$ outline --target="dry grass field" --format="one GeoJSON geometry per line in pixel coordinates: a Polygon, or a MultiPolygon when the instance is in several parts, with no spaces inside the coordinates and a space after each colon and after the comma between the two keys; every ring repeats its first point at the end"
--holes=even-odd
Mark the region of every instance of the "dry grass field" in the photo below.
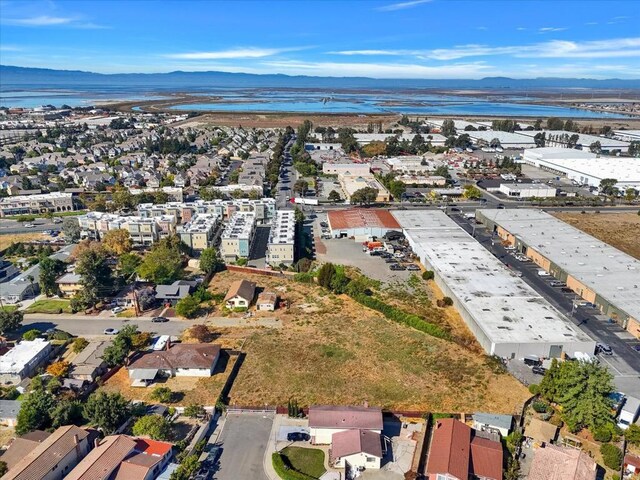
{"type": "MultiPolygon", "coordinates": [[[[237,343],[239,335],[246,335],[243,348],[247,356],[230,393],[230,404],[242,405],[285,404],[292,396],[302,405],[319,403],[342,404],[359,404],[367,400],[370,404],[397,409],[462,412],[481,410],[514,413],[528,396],[528,391],[509,375],[494,373],[486,356],[478,352],[476,345],[465,347],[453,342],[437,339],[386,319],[380,314],[358,304],[348,297],[330,294],[319,287],[273,278],[258,276],[249,277],[229,272],[215,275],[210,289],[217,293],[225,292],[231,282],[239,278],[249,278],[263,288],[276,291],[291,303],[291,309],[275,312],[284,323],[281,329],[236,329],[228,341],[229,332],[221,332],[217,341],[225,343],[231,340],[237,343]]],[[[426,300],[421,293],[412,311],[430,314],[429,320],[442,325],[451,320],[454,336],[465,332],[456,313],[427,306],[426,300]]],[[[400,286],[395,286],[391,291],[381,293],[381,297],[399,294],[400,286]]]]}
{"type": "Polygon", "coordinates": [[[566,222],[640,260],[640,216],[635,212],[613,213],[589,213],[585,214],[568,212],[558,212],[553,214],[561,220],[566,222]]]}
{"type": "Polygon", "coordinates": [[[0,235],[0,252],[8,247],[13,243],[25,242],[43,240],[52,238],[41,233],[35,233],[26,233],[14,234],[16,233],[0,235]]]}

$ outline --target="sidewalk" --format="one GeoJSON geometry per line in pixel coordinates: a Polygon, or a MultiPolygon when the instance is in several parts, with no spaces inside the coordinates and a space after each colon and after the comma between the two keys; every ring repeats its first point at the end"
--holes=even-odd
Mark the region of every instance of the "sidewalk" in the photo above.
{"type": "Polygon", "coordinates": [[[25,314],[24,317],[27,320],[49,320],[53,321],[68,320],[104,320],[106,319],[125,322],[130,321],[134,322],[137,321],[151,321],[153,317],[118,317],[114,315],[107,317],[99,315],[69,314],[52,314],[34,313],[32,314],[25,314]]]}

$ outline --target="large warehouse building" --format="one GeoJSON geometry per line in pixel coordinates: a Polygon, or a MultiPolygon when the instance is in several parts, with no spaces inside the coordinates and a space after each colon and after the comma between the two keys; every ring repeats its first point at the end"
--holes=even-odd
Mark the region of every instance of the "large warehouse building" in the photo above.
{"type": "Polygon", "coordinates": [[[381,209],[355,209],[329,211],[327,215],[330,231],[332,237],[353,237],[357,241],[364,241],[371,237],[376,237],[381,238],[388,232],[392,230],[397,231],[401,231],[401,227],[389,211],[381,209]]]}
{"type": "Polygon", "coordinates": [[[504,240],[516,246],[516,249],[529,257],[540,267],[562,281],[577,294],[600,309],[602,313],[614,319],[629,332],[640,339],[640,261],[562,221],[540,210],[529,209],[493,210],[476,210],[477,219],[504,240]]]}
{"type": "Polygon", "coordinates": [[[640,159],[624,157],[614,157],[600,156],[587,151],[555,147],[546,147],[533,149],[524,149],[523,162],[553,173],[564,176],[581,184],[598,187],[603,179],[616,179],[618,188],[622,189],[631,188],[640,188],[640,159]]]}
{"type": "Polygon", "coordinates": [[[546,358],[557,358],[564,352],[572,357],[577,352],[594,353],[595,342],[573,325],[571,321],[539,295],[527,284],[512,272],[445,214],[441,211],[421,210],[393,211],[413,250],[425,267],[434,271],[436,282],[443,292],[453,300],[455,306],[471,331],[488,354],[509,358],[521,358],[530,355],[546,358]]]}

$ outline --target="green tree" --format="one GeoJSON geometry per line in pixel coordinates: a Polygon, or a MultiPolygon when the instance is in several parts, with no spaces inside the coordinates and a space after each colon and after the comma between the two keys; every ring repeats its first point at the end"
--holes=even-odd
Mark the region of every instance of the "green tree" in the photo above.
{"type": "Polygon", "coordinates": [[[198,404],[191,404],[186,407],[185,406],[184,415],[191,418],[193,418],[202,417],[206,415],[206,412],[203,406],[198,404]]]}
{"type": "Polygon", "coordinates": [[[479,188],[474,185],[466,185],[463,189],[463,197],[467,199],[477,199],[482,198],[482,192],[479,188]]]}
{"type": "Polygon", "coordinates": [[[629,203],[636,199],[638,195],[638,193],[635,189],[630,187],[625,190],[624,198],[629,203]]]}
{"type": "Polygon", "coordinates": [[[79,353],[85,349],[88,345],[89,343],[86,339],[82,337],[78,337],[73,341],[72,348],[74,353],[79,353]]]}
{"type": "Polygon", "coordinates": [[[65,263],[58,259],[44,256],[39,262],[40,273],[39,278],[40,291],[48,297],[55,295],[60,291],[56,282],[57,278],[67,269],[65,263]]]}
{"type": "Polygon", "coordinates": [[[80,282],[83,288],[81,292],[83,302],[89,306],[95,306],[102,297],[109,296],[113,288],[112,274],[108,256],[104,249],[97,246],[84,249],[79,255],[76,262],[76,273],[80,275],[80,282]]]}
{"type": "Polygon", "coordinates": [[[350,201],[352,204],[363,205],[369,205],[375,202],[377,198],[379,191],[378,189],[371,187],[365,187],[355,191],[351,196],[350,201]]]}
{"type": "Polygon", "coordinates": [[[627,442],[631,444],[636,446],[640,445],[640,427],[637,423],[629,426],[627,430],[625,431],[624,435],[627,442]]]}
{"type": "Polygon", "coordinates": [[[388,189],[391,194],[395,200],[401,200],[402,196],[406,191],[406,186],[403,181],[396,180],[392,180],[389,184],[388,189]]]}
{"type": "Polygon", "coordinates": [[[618,183],[617,179],[610,178],[606,178],[601,180],[599,187],[601,193],[608,196],[612,196],[617,194],[617,188],[614,186],[618,183]]]}
{"type": "Polygon", "coordinates": [[[118,257],[117,269],[122,276],[126,279],[133,277],[133,276],[142,262],[142,258],[138,254],[130,252],[132,253],[126,253],[118,257]]]}
{"type": "Polygon", "coordinates": [[[137,201],[134,195],[129,192],[126,188],[122,187],[117,187],[112,194],[112,202],[116,210],[130,210],[135,208],[137,204],[137,201]]]}
{"type": "Polygon", "coordinates": [[[154,440],[164,441],[170,439],[172,434],[172,425],[166,418],[160,415],[155,414],[141,417],[133,425],[132,431],[135,436],[147,436],[154,440]]]}
{"type": "Polygon", "coordinates": [[[192,295],[188,295],[177,302],[176,307],[176,313],[181,316],[187,318],[194,318],[197,316],[200,309],[200,303],[199,299],[192,295]]]}
{"type": "Polygon", "coordinates": [[[620,469],[623,457],[622,450],[615,445],[608,443],[606,443],[600,446],[600,452],[602,455],[604,464],[612,470],[617,471],[620,469]]]}
{"type": "Polygon", "coordinates": [[[158,243],[152,249],[145,257],[138,269],[138,274],[143,278],[156,284],[169,284],[182,277],[182,257],[179,249],[176,245],[171,246],[158,243]]]}
{"type": "Polygon", "coordinates": [[[296,181],[293,187],[293,192],[297,192],[298,193],[302,196],[304,196],[309,187],[309,183],[305,180],[301,179],[296,181]]]}
{"type": "Polygon", "coordinates": [[[336,267],[331,263],[325,263],[320,268],[318,272],[317,281],[319,285],[327,289],[331,289],[331,285],[334,277],[336,274],[336,267]]]}
{"type": "Polygon", "coordinates": [[[90,395],[83,409],[83,414],[91,424],[99,428],[106,434],[111,434],[129,418],[131,410],[130,403],[119,393],[107,393],[102,391],[98,391],[90,395]]]}
{"type": "Polygon", "coordinates": [[[596,141],[592,143],[591,143],[589,147],[590,151],[593,153],[597,153],[597,154],[601,153],[602,149],[602,147],[600,141],[596,141]]]}
{"type": "Polygon", "coordinates": [[[63,400],[59,400],[51,412],[51,425],[53,428],[57,428],[61,426],[81,423],[83,420],[81,403],[77,401],[63,400]]]}
{"type": "Polygon", "coordinates": [[[27,331],[22,335],[23,340],[32,341],[39,337],[41,334],[40,330],[36,329],[31,329],[27,331]]]}
{"type": "Polygon", "coordinates": [[[304,223],[305,217],[304,212],[297,206],[296,205],[294,212],[294,218],[297,225],[302,225],[303,221],[304,223]]]}
{"type": "Polygon", "coordinates": [[[333,190],[329,193],[328,198],[328,200],[335,204],[342,201],[341,195],[335,190],[333,190]]]}
{"type": "Polygon", "coordinates": [[[205,248],[201,253],[199,261],[200,270],[201,270],[207,274],[211,274],[216,272],[220,270],[224,265],[219,256],[218,251],[214,248],[205,248]]]}
{"type": "Polygon", "coordinates": [[[62,225],[62,231],[67,239],[72,240],[70,241],[75,242],[79,240],[81,232],[81,228],[79,222],[77,218],[69,217],[64,217],[62,225]]]}
{"type": "Polygon", "coordinates": [[[8,471],[8,467],[6,462],[2,461],[0,461],[0,478],[4,476],[8,471]]]}
{"type": "Polygon", "coordinates": [[[454,121],[451,119],[445,119],[442,124],[441,129],[441,134],[446,137],[455,136],[456,134],[456,130],[454,121]]]}
{"type": "Polygon", "coordinates": [[[28,393],[22,403],[17,418],[17,422],[15,430],[17,435],[21,435],[39,429],[44,429],[49,427],[51,422],[50,412],[52,411],[56,403],[54,398],[51,393],[41,389],[37,389],[28,393]]]}
{"type": "Polygon", "coordinates": [[[518,460],[510,456],[507,460],[507,467],[504,474],[504,480],[519,480],[520,476],[520,466],[518,460]]]}
{"type": "Polygon", "coordinates": [[[171,389],[167,387],[158,386],[154,388],[150,395],[150,399],[163,403],[171,403],[173,399],[173,393],[171,389]]]}
{"type": "Polygon", "coordinates": [[[0,334],[5,335],[19,328],[22,323],[23,319],[23,312],[18,310],[10,311],[4,309],[0,309],[0,334]]]}

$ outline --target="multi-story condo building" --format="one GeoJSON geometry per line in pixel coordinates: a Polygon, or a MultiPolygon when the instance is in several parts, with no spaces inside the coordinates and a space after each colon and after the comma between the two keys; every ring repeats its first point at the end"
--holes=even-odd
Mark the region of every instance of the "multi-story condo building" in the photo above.
{"type": "Polygon", "coordinates": [[[292,210],[278,210],[273,224],[271,228],[267,247],[266,260],[267,264],[278,265],[282,264],[289,265],[295,262],[295,229],[296,225],[295,218],[295,212],[292,210]]]}
{"type": "Polygon", "coordinates": [[[196,214],[191,220],[177,227],[177,232],[180,236],[182,242],[190,248],[192,252],[197,251],[201,251],[212,246],[215,233],[220,221],[220,217],[214,214],[196,214]]]}
{"type": "Polygon", "coordinates": [[[254,212],[236,212],[230,219],[222,234],[222,238],[220,248],[221,257],[227,262],[231,262],[235,261],[239,258],[248,258],[251,245],[255,231],[256,219],[254,212]]]}
{"type": "Polygon", "coordinates": [[[11,215],[51,213],[71,211],[74,209],[71,193],[61,192],[55,192],[46,194],[22,195],[0,198],[0,217],[11,215]]]}

